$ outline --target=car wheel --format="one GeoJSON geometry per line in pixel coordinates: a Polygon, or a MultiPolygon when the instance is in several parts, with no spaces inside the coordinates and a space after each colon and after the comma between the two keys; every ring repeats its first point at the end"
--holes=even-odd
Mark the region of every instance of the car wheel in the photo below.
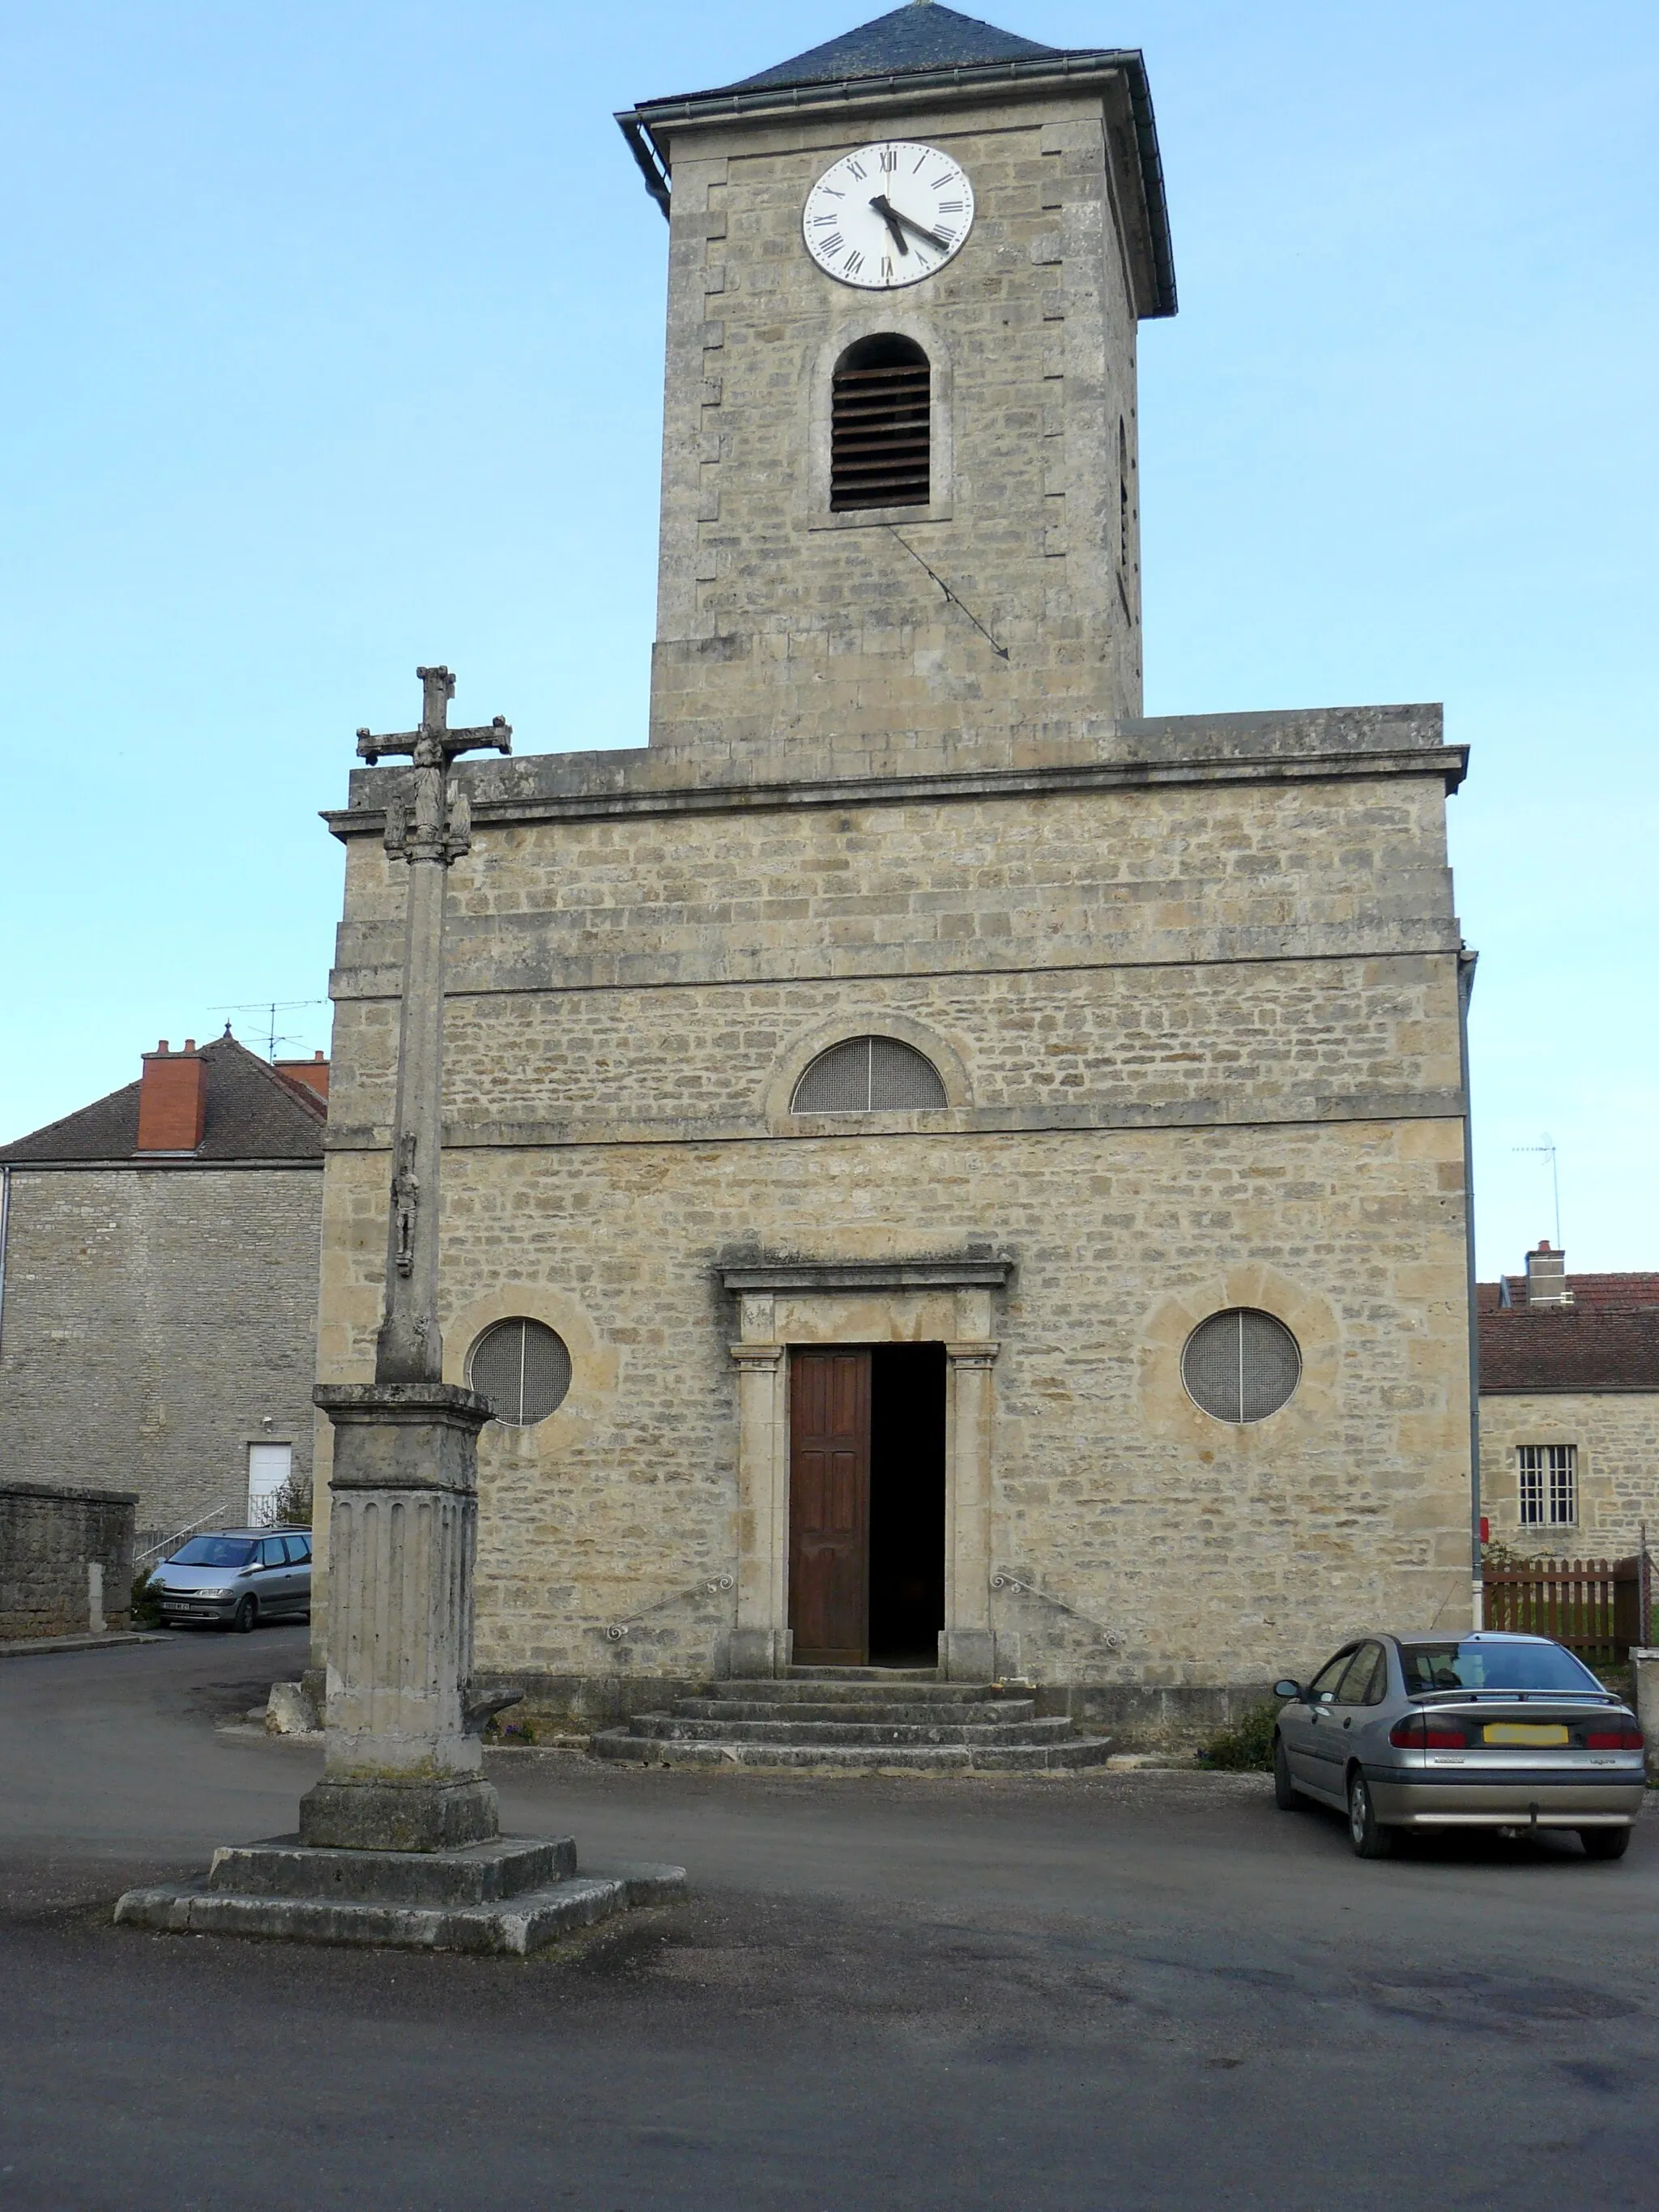
{"type": "Polygon", "coordinates": [[[1629,1847],[1632,1832],[1629,1826],[1600,1827],[1579,1831],[1580,1839],[1586,1855],[1591,1858],[1600,1860],[1618,1860],[1625,1856],[1629,1847]]]}
{"type": "Polygon", "coordinates": [[[1349,1830],[1353,1850],[1358,1856],[1371,1860],[1393,1856],[1397,1841],[1395,1832],[1377,1823],[1374,1804],[1364,1775],[1356,1770],[1350,1780],[1348,1790],[1349,1830]]]}
{"type": "Polygon", "coordinates": [[[1273,1770],[1274,1782],[1274,1801],[1278,1808],[1283,1810],[1297,1809],[1303,1802],[1292,1784],[1285,1750],[1282,1739],[1276,1735],[1274,1741],[1273,1770]]]}
{"type": "Polygon", "coordinates": [[[242,1599],[236,1607],[231,1625],[235,1632],[246,1634],[252,1632],[256,1626],[258,1615],[258,1601],[250,1594],[242,1599]]]}

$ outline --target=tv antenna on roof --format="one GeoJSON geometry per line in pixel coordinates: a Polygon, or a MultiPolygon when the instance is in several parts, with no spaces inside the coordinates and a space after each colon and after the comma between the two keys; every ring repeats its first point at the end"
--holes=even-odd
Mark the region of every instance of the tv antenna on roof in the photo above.
{"type": "Polygon", "coordinates": [[[1552,1181],[1555,1247],[1558,1251],[1563,1249],[1556,1142],[1547,1131],[1541,1134],[1539,1143],[1534,1146],[1512,1147],[1514,1152],[1547,1158],[1552,1181]]]}
{"type": "Polygon", "coordinates": [[[277,1047],[280,1043],[299,1042],[297,1036],[291,1034],[279,1034],[275,1025],[279,1012],[313,1007],[328,1003],[325,999],[309,1000],[273,1002],[270,1001],[252,1002],[233,1006],[218,1006],[209,1010],[232,1012],[241,1011],[259,1012],[267,1018],[268,1036],[268,1059],[274,1063],[277,1047]]]}

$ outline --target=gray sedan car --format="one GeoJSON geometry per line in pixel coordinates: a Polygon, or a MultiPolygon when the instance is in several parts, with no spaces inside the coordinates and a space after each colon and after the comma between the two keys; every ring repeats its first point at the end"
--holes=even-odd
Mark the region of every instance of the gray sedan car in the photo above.
{"type": "Polygon", "coordinates": [[[311,1601],[311,1537],[308,1530],[285,1528],[276,1529],[232,1529],[196,1535],[151,1571],[150,1588],[164,1621],[175,1626],[214,1622],[246,1633],[261,1621],[308,1617],[311,1601]]]}
{"type": "Polygon", "coordinates": [[[1612,1860],[1624,1856],[1644,1793],[1644,1743],[1635,1715],[1565,1647],[1543,1637],[1482,1631],[1453,1637],[1374,1635],[1347,1643],[1304,1687],[1291,1679],[1277,1683],[1274,1693],[1288,1700],[1279,1713],[1274,1740],[1275,1801],[1285,1810],[1310,1799],[1346,1812],[1355,1852],[1367,1858],[1389,1856],[1402,1832],[1464,1828],[1576,1829],[1589,1856],[1612,1860]]]}

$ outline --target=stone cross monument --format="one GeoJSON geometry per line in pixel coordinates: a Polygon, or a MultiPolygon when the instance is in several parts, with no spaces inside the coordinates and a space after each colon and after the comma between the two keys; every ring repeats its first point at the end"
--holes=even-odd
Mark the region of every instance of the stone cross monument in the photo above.
{"type": "Polygon", "coordinates": [[[374,1850],[435,1850],[481,1841],[498,1832],[495,1792],[483,1778],[479,1725],[498,1700],[477,1700],[471,1684],[477,1433],[490,1415],[487,1401],[444,1380],[438,1313],[444,915],[447,867],[471,844],[468,802],[447,792],[450,762],[483,746],[510,750],[509,725],[450,730],[447,714],[455,680],[447,667],[420,668],[424,704],[419,729],[386,736],[358,732],[357,753],[372,765],[388,754],[413,759],[413,806],[388,806],[386,848],[408,863],[408,885],[384,1310],[372,1385],[319,1385],[314,1396],[336,1428],[330,1533],[325,1777],[301,1802],[300,1838],[305,1844],[374,1850]]]}
{"type": "Polygon", "coordinates": [[[392,1138],[386,1293],[374,1382],[318,1386],[313,1397],[335,1426],[330,1533],[324,1777],[301,1801],[298,1835],[218,1850],[204,1880],[130,1890],[116,1904],[117,1921],[164,1929],[522,1954],[615,1913],[684,1893],[684,1868],[638,1864],[579,1875],[574,1839],[501,1837],[496,1793],[482,1775],[482,1725],[519,1692],[481,1695],[471,1682],[477,1435],[492,1413],[484,1397],[443,1380],[438,1302],[444,908],[447,868],[471,842],[466,799],[447,790],[450,761],[483,745],[509,750],[508,725],[450,731],[446,720],[454,678],[441,667],[420,670],[425,703],[419,729],[388,737],[358,732],[360,757],[410,756],[414,803],[388,805],[385,842],[409,867],[398,1067],[392,1138]]]}

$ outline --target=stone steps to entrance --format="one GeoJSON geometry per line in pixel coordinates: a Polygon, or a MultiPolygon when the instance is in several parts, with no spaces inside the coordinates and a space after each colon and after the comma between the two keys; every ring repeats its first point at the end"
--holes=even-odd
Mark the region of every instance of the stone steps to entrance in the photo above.
{"type": "MultiPolygon", "coordinates": [[[[876,1725],[902,1724],[928,1725],[975,1723],[983,1725],[991,1716],[998,1724],[1031,1721],[1036,1715],[1032,1699],[1011,1698],[995,1702],[970,1703],[957,1699],[927,1702],[918,1700],[870,1702],[835,1701],[790,1702],[785,1709],[788,1721],[803,1723],[855,1721],[876,1725]]],[[[708,1697],[678,1700],[674,1716],[696,1720],[736,1723],[777,1720],[781,1708],[776,1702],[708,1697]]]]}
{"type": "Polygon", "coordinates": [[[787,1706],[831,1700],[837,1705],[941,1702],[978,1705],[1000,1704],[1008,1694],[994,1685],[975,1685],[940,1680],[936,1674],[878,1674],[872,1671],[860,1671],[845,1683],[838,1682],[832,1670],[820,1670],[773,1680],[735,1680],[711,1684],[707,1695],[713,1699],[763,1700],[770,1705],[787,1706]]]}
{"type": "Polygon", "coordinates": [[[672,1712],[636,1714],[627,1726],[596,1734],[589,1747],[599,1758],[648,1765],[939,1771],[1016,1771],[1101,1765],[1112,1753],[1109,1739],[1079,1735],[1066,1717],[1038,1718],[1031,1697],[1004,1693],[997,1686],[942,1682],[934,1670],[802,1668],[779,1680],[734,1680],[714,1684],[704,1694],[677,1702],[672,1712]]]}
{"type": "Polygon", "coordinates": [[[881,1723],[863,1719],[802,1722],[793,1717],[726,1722],[682,1717],[677,1711],[673,1716],[641,1715],[640,1732],[657,1741],[813,1744],[963,1744],[1034,1745],[1072,1739],[1071,1722],[1065,1717],[984,1723],[921,1722],[881,1723]]]}
{"type": "Polygon", "coordinates": [[[787,1680],[830,1682],[842,1687],[860,1683],[889,1685],[898,1683],[939,1684],[937,1668],[839,1667],[791,1667],[787,1680]]]}

